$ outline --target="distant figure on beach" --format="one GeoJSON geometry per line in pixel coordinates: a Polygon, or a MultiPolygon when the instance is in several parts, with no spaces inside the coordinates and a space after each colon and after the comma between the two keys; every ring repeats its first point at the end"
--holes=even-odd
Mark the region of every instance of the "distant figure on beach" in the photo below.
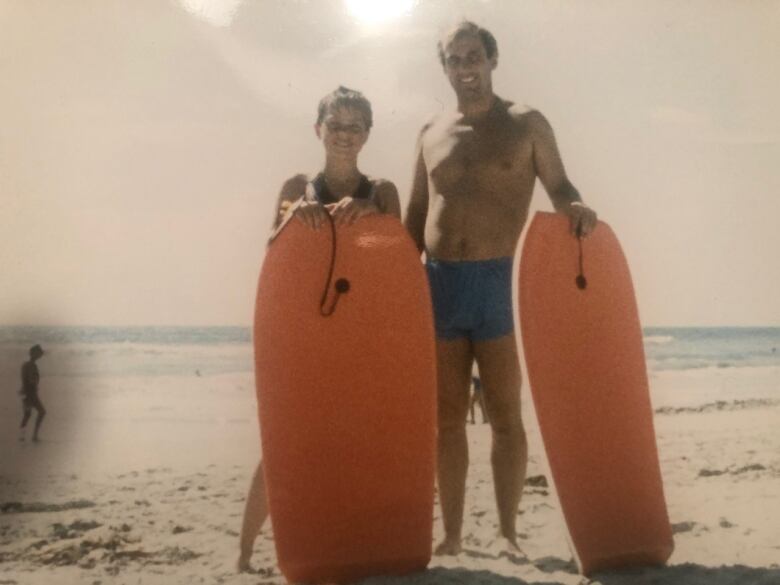
{"type": "Polygon", "coordinates": [[[480,378],[477,376],[472,376],[472,389],[469,407],[470,415],[470,423],[475,425],[475,404],[479,405],[482,416],[482,422],[483,424],[487,422],[486,411],[484,403],[484,397],[482,391],[482,386],[480,378]]]}
{"type": "MultiPolygon", "coordinates": [[[[359,171],[357,164],[358,155],[368,138],[372,122],[371,103],[359,92],[342,86],[320,100],[315,128],[316,135],[322,142],[325,152],[325,168],[314,175],[296,174],[285,182],[279,195],[273,231],[289,219],[298,220],[313,229],[319,229],[330,214],[336,224],[349,224],[366,215],[381,213],[392,215],[400,219],[401,211],[397,189],[391,181],[377,178],[370,178],[359,171]]],[[[268,514],[262,461],[255,471],[246,501],[240,539],[239,571],[251,571],[250,561],[255,540],[268,514]]]]}
{"type": "Polygon", "coordinates": [[[579,193],[566,176],[552,128],[546,118],[537,110],[502,99],[493,93],[492,74],[499,61],[495,36],[472,22],[462,22],[439,40],[439,60],[457,98],[457,109],[440,113],[423,127],[419,135],[412,191],[405,215],[405,225],[425,257],[433,301],[437,344],[438,398],[438,485],[445,535],[434,553],[455,555],[460,552],[468,460],[467,425],[470,377],[474,360],[478,364],[487,413],[493,436],[491,459],[501,534],[509,551],[519,551],[515,526],[527,464],[527,443],[520,412],[521,375],[514,331],[511,288],[513,256],[526,220],[537,177],[545,188],[556,211],[569,216],[572,234],[587,236],[597,224],[595,212],[583,204],[579,193]]]}
{"type": "Polygon", "coordinates": [[[23,406],[23,416],[20,429],[20,441],[25,441],[25,436],[26,426],[31,416],[33,408],[37,411],[37,415],[32,440],[36,442],[39,440],[39,429],[46,414],[46,410],[38,394],[40,376],[36,361],[44,355],[44,352],[40,345],[35,344],[29,351],[29,355],[30,359],[23,364],[21,370],[22,388],[20,392],[22,396],[23,406]]]}

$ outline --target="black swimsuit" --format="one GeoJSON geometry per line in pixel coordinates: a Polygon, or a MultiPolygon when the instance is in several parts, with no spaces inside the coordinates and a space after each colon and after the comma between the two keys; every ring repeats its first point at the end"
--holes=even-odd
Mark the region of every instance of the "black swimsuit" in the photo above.
{"type": "MultiPolygon", "coordinates": [[[[324,172],[320,172],[314,179],[307,183],[304,194],[301,199],[294,204],[294,207],[304,201],[311,202],[315,202],[325,205],[333,204],[339,201],[331,192],[328,188],[325,179],[324,172]]],[[[361,174],[359,183],[355,191],[352,195],[352,199],[372,200],[375,194],[376,182],[372,181],[366,176],[361,174]]],[[[293,215],[293,213],[289,213],[272,234],[268,242],[272,242],[282,230],[293,215]]]]}
{"type": "MultiPolygon", "coordinates": [[[[325,179],[324,173],[319,173],[311,183],[314,199],[324,205],[337,203],[338,201],[328,188],[325,179]]],[[[354,199],[371,199],[374,185],[365,175],[361,175],[361,178],[357,188],[351,197],[354,199]]]]}

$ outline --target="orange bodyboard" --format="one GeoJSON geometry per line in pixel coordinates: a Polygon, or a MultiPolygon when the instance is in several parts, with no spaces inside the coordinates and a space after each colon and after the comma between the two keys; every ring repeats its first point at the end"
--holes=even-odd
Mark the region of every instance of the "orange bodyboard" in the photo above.
{"type": "Polygon", "coordinates": [[[582,572],[587,575],[605,569],[666,563],[674,546],[664,495],[655,438],[641,328],[630,273],[618,240],[608,225],[600,221],[592,234],[582,241],[582,261],[585,289],[577,285],[581,257],[577,238],[570,233],[568,218],[562,214],[537,213],[526,234],[519,267],[519,316],[526,367],[541,434],[572,545],[582,572]]]}
{"type": "Polygon", "coordinates": [[[435,343],[430,293],[418,250],[397,218],[370,215],[349,226],[335,227],[336,247],[332,278],[321,308],[333,256],[333,233],[328,222],[316,231],[293,219],[280,231],[269,246],[259,279],[254,328],[256,381],[267,496],[280,570],[290,582],[348,582],[372,575],[406,573],[425,569],[431,557],[434,483],[436,408],[435,343]],[[349,291],[337,295],[336,281],[347,279],[349,291]]]}

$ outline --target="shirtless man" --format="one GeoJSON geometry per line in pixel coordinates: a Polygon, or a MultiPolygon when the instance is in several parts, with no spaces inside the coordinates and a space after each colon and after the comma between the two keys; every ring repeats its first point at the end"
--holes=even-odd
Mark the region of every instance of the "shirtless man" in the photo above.
{"type": "Polygon", "coordinates": [[[557,211],[570,216],[572,232],[585,236],[596,226],[596,214],[582,203],[581,197],[566,176],[550,124],[540,112],[503,100],[493,93],[491,75],[497,64],[497,46],[492,34],[470,22],[462,22],[439,42],[439,55],[444,71],[457,96],[458,110],[439,115],[422,129],[418,143],[418,153],[411,197],[405,215],[405,224],[421,251],[425,252],[434,308],[437,339],[438,392],[438,485],[445,535],[435,554],[459,554],[468,459],[466,423],[473,360],[478,363],[492,436],[491,459],[501,534],[510,550],[518,550],[515,523],[527,466],[527,444],[520,412],[521,375],[513,326],[511,290],[512,258],[527,216],[536,177],[540,179],[557,211]]]}

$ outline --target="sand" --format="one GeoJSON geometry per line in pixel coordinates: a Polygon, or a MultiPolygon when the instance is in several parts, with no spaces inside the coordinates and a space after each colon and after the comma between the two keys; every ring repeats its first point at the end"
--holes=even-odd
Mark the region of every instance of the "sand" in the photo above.
{"type": "MultiPolygon", "coordinates": [[[[50,412],[38,444],[17,441],[18,399],[10,389],[0,397],[0,445],[0,584],[188,584],[193,583],[284,584],[276,565],[273,538],[268,525],[257,540],[253,561],[256,572],[240,574],[235,571],[242,510],[249,480],[259,453],[252,375],[232,375],[46,379],[42,396],[50,412]]],[[[560,509],[549,486],[539,434],[524,392],[524,408],[530,448],[529,471],[518,522],[524,556],[509,554],[499,541],[489,460],[490,432],[486,424],[468,425],[471,459],[467,493],[463,552],[456,557],[434,557],[427,572],[396,578],[373,577],[365,583],[406,585],[436,583],[501,585],[780,584],[780,385],[775,368],[662,372],[651,377],[659,453],[676,548],[668,567],[599,574],[587,579],[578,574],[569,549],[560,509]]],[[[442,537],[437,507],[434,539],[442,537]]]]}

